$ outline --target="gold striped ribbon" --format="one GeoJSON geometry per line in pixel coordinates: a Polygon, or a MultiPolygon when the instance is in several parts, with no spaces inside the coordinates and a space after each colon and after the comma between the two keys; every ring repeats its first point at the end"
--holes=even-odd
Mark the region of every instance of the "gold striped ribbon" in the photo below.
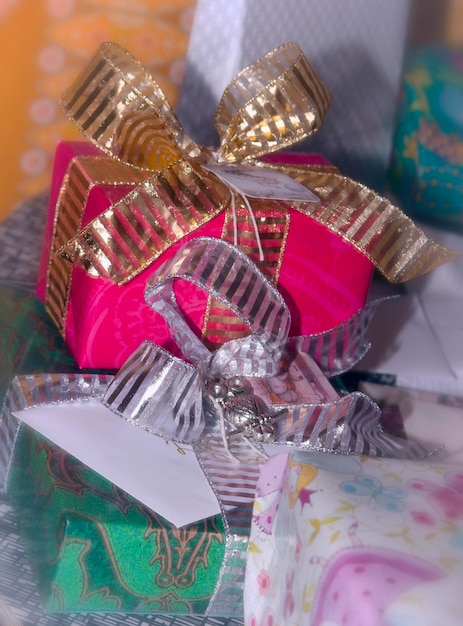
{"type": "MultiPolygon", "coordinates": [[[[290,224],[289,212],[285,205],[276,201],[270,201],[254,200],[252,208],[256,221],[259,226],[259,236],[264,256],[263,260],[260,259],[253,226],[250,222],[248,209],[241,205],[236,209],[237,231],[237,237],[236,244],[259,268],[272,285],[277,286],[281,267],[282,259],[290,224]]],[[[226,341],[240,338],[246,336],[250,331],[239,319],[223,302],[208,295],[207,307],[202,330],[202,341],[212,350],[216,349],[226,341]]],[[[226,241],[234,243],[234,217],[227,209],[221,237],[226,241]]]]}
{"type": "MultiPolygon", "coordinates": [[[[223,236],[229,238],[231,193],[226,184],[202,166],[212,159],[219,162],[245,162],[261,167],[258,158],[292,145],[319,130],[330,103],[330,96],[298,46],[292,42],[278,47],[239,73],[225,91],[216,113],[216,125],[221,141],[217,152],[200,146],[186,135],[160,88],[141,64],[125,50],[114,44],[106,43],[101,46],[90,63],[62,97],[64,109],[86,137],[108,155],[109,167],[136,186],[133,190],[82,228],[81,222],[87,193],[78,181],[70,171],[64,183],[57,213],[53,252],[49,269],[46,306],[63,331],[70,286],[70,270],[64,268],[62,256],[85,267],[89,273],[123,284],[134,278],[171,246],[223,211],[227,211],[223,236]]],[[[341,175],[332,168],[282,166],[266,163],[265,167],[276,167],[308,187],[322,199],[320,203],[291,203],[293,208],[322,223],[362,251],[391,282],[408,280],[458,256],[428,238],[397,207],[364,186],[341,175]]],[[[258,265],[268,278],[277,280],[282,258],[289,217],[288,208],[282,202],[278,228],[272,213],[275,203],[249,199],[253,210],[261,212],[258,223],[264,246],[264,261],[258,265]]],[[[258,249],[244,205],[235,197],[240,222],[240,243],[252,253],[258,249]]],[[[212,343],[220,339],[214,327],[215,303],[209,302],[205,333],[212,343]]],[[[95,183],[87,180],[88,188],[95,183]]]]}
{"type": "Polygon", "coordinates": [[[145,179],[148,173],[132,169],[117,161],[109,160],[105,157],[74,157],[69,164],[58,198],[54,219],[54,225],[47,273],[46,294],[46,307],[53,320],[63,334],[70,291],[72,265],[65,256],[57,253],[82,227],[83,209],[86,204],[88,196],[92,188],[100,184],[119,186],[122,184],[134,187],[145,179]]]}

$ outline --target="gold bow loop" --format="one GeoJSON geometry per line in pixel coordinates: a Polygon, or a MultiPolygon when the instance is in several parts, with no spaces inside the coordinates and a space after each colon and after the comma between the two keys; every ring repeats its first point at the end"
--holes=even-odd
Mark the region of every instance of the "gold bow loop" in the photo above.
{"type": "MultiPolygon", "coordinates": [[[[110,156],[134,167],[158,171],[184,158],[210,159],[209,151],[199,146],[186,134],[160,88],[141,63],[127,51],[113,43],[103,43],[84,71],[64,93],[61,102],[66,112],[86,137],[110,156]]],[[[237,162],[253,159],[297,143],[318,130],[332,99],[297,44],[287,43],[275,49],[238,73],[225,91],[217,109],[216,126],[220,139],[220,146],[217,153],[222,160],[237,162]]]]}
{"type": "MultiPolygon", "coordinates": [[[[63,107],[85,136],[110,157],[77,158],[71,162],[58,200],[47,281],[46,308],[64,335],[71,280],[71,261],[79,263],[91,274],[123,284],[133,279],[172,246],[224,211],[223,238],[236,244],[256,262],[268,279],[277,284],[290,222],[289,204],[285,202],[236,197],[229,185],[202,165],[212,162],[245,163],[263,167],[258,158],[294,144],[312,135],[321,126],[331,98],[297,44],[290,43],[280,46],[240,72],[226,89],[217,109],[216,123],[221,145],[215,150],[198,145],[186,134],[160,88],[141,64],[129,53],[113,43],[105,43],[62,98],[63,107]],[[113,184],[131,183],[133,190],[82,228],[82,219],[89,188],[99,182],[113,184]],[[258,221],[260,243],[270,253],[259,263],[255,227],[258,221]]],[[[341,175],[334,167],[286,166],[265,162],[265,168],[275,168],[302,183],[317,195],[321,202],[291,202],[291,207],[321,223],[361,251],[391,282],[406,281],[454,258],[456,254],[429,239],[412,221],[386,199],[361,184],[341,175]]]]}
{"type": "Polygon", "coordinates": [[[239,162],[257,158],[278,150],[284,149],[307,138],[320,128],[331,102],[330,95],[297,44],[287,43],[273,50],[237,74],[225,91],[218,106],[215,121],[215,125],[221,140],[218,152],[229,162],[239,162]]]}
{"type": "Polygon", "coordinates": [[[176,116],[160,88],[143,66],[130,53],[114,43],[107,42],[101,45],[96,53],[73,83],[62,94],[61,103],[66,113],[86,138],[108,155],[130,166],[153,171],[165,168],[184,157],[199,152],[199,148],[184,132],[176,116]]]}

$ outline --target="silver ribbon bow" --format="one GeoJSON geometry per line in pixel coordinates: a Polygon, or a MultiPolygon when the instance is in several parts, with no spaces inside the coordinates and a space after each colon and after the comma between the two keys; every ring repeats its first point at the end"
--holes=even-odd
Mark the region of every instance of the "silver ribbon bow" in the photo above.
{"type": "MultiPolygon", "coordinates": [[[[360,324],[364,310],[344,327],[351,332],[353,324],[358,330],[357,334],[345,333],[342,343],[338,337],[339,328],[317,335],[313,344],[308,337],[288,338],[290,313],[281,295],[262,274],[251,260],[234,246],[222,240],[209,238],[196,238],[186,243],[153,274],[146,287],[145,296],[147,303],[165,318],[178,345],[189,362],[183,361],[150,342],[144,342],[117,374],[109,386],[103,401],[105,405],[128,421],[154,434],[180,442],[198,444],[206,431],[220,433],[230,446],[236,438],[247,438],[256,443],[288,444],[305,449],[388,456],[422,456],[422,451],[410,444],[398,441],[384,434],[379,425],[380,412],[378,406],[364,394],[352,393],[330,402],[314,404],[282,404],[266,406],[252,391],[247,378],[268,377],[277,374],[283,352],[292,356],[303,346],[310,352],[320,343],[351,354],[348,360],[353,361],[352,354],[362,354],[365,348],[360,346],[365,328],[365,320],[360,324]],[[173,282],[178,279],[190,281],[227,305],[251,329],[248,337],[230,341],[211,353],[190,328],[176,302],[173,282]]],[[[338,354],[337,362],[345,360],[345,355],[338,354]]],[[[367,310],[366,317],[371,318],[371,310],[367,310]]]]}

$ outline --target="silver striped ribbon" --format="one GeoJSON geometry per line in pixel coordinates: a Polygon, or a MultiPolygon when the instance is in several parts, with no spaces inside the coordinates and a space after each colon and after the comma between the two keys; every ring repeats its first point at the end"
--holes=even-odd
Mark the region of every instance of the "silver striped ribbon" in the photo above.
{"type": "Polygon", "coordinates": [[[333,328],[316,334],[293,337],[289,337],[286,346],[288,352],[298,352],[309,355],[317,364],[327,377],[339,375],[349,370],[364,357],[370,347],[370,343],[366,339],[366,333],[377,308],[386,298],[372,301],[368,303],[344,322],[333,328]]]}
{"type": "MultiPolygon", "coordinates": [[[[363,337],[376,305],[369,305],[364,315],[356,315],[339,328],[311,337],[299,337],[288,340],[290,313],[282,297],[248,257],[237,248],[223,240],[204,237],[187,242],[151,276],[147,283],[145,297],[148,304],[165,318],[183,354],[192,364],[176,358],[148,341],[142,344],[111,382],[103,400],[107,407],[128,421],[152,433],[182,442],[198,443],[207,425],[206,412],[203,405],[204,380],[208,377],[268,377],[276,374],[284,351],[306,350],[314,353],[330,373],[348,364],[354,355],[366,347],[363,343],[360,349],[358,339],[363,337]],[[175,299],[174,282],[178,279],[188,280],[225,304],[251,330],[248,337],[230,341],[211,353],[188,326],[175,299]]],[[[391,443],[379,427],[380,412],[376,404],[364,394],[351,393],[336,401],[318,404],[289,404],[268,406],[268,413],[274,417],[275,433],[273,443],[306,449],[359,454],[410,456],[420,455],[424,451],[404,442],[391,443]]],[[[231,427],[216,415],[211,418],[224,446],[224,429],[231,427]]]]}

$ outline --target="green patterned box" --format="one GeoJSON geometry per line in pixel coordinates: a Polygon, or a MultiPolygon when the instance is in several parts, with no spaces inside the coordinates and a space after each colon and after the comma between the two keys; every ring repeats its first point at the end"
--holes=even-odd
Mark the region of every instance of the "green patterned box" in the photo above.
{"type": "Polygon", "coordinates": [[[225,535],[221,515],[177,529],[155,513],[28,427],[23,425],[17,439],[9,476],[8,493],[17,515],[22,539],[39,585],[44,608],[51,612],[104,612],[190,614],[204,614],[215,588],[225,551],[225,535]]]}
{"type": "Polygon", "coordinates": [[[21,374],[29,374],[41,372],[75,372],[79,369],[64,341],[46,313],[42,304],[32,290],[20,287],[0,283],[0,347],[1,353],[0,384],[0,407],[3,402],[5,393],[14,375],[21,374]]]}
{"type": "Polygon", "coordinates": [[[389,180],[391,189],[405,211],[413,215],[436,219],[445,223],[463,220],[463,50],[443,47],[410,49],[405,63],[400,104],[398,109],[389,180]]]}
{"type": "MultiPolygon", "coordinates": [[[[20,533],[39,587],[44,608],[48,612],[113,612],[150,614],[204,614],[215,591],[224,558],[226,543],[223,519],[218,516],[179,529],[27,426],[21,425],[8,474],[7,492],[20,526],[20,533]]],[[[0,331],[2,358],[0,373],[0,399],[2,403],[12,380],[18,374],[82,373],[33,290],[0,282],[0,331]]],[[[231,608],[216,614],[242,617],[242,588],[232,579],[231,584],[236,590],[231,608]]],[[[241,558],[236,567],[242,577],[244,566],[241,558]]],[[[247,546],[247,530],[242,542],[244,551],[247,546]]]]}

